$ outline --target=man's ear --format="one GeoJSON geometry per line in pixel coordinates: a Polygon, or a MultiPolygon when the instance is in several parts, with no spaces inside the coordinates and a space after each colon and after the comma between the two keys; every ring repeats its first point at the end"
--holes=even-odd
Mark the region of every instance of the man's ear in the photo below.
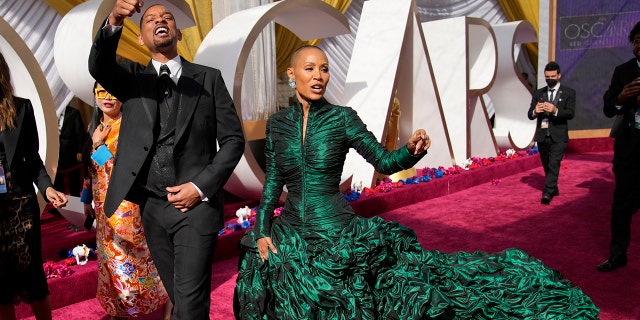
{"type": "Polygon", "coordinates": [[[178,41],[181,41],[182,39],[182,34],[180,29],[178,29],[177,32],[177,37],[178,41]]]}
{"type": "Polygon", "coordinates": [[[142,46],[144,45],[144,41],[143,41],[141,33],[139,34],[138,35],[138,43],[141,47],[142,46]]]}

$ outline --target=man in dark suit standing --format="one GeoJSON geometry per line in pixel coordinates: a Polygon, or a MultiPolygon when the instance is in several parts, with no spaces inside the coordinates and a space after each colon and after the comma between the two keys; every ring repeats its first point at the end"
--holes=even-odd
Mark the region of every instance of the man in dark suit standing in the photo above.
{"type": "Polygon", "coordinates": [[[541,200],[541,204],[549,204],[554,196],[559,195],[558,180],[561,163],[567,143],[569,139],[567,122],[573,118],[575,114],[576,92],[571,88],[560,84],[559,80],[562,76],[560,67],[556,62],[552,61],[545,66],[544,73],[547,85],[533,93],[528,114],[530,120],[537,120],[535,139],[538,145],[539,153],[546,177],[541,200]]]}
{"type": "Polygon", "coordinates": [[[79,111],[71,106],[67,106],[62,110],[58,116],[59,140],[60,143],[57,170],[54,182],[54,188],[73,196],[80,196],[80,192],[82,188],[81,166],[83,146],[86,140],[86,128],[79,111]]]}
{"type": "Polygon", "coordinates": [[[634,58],[616,67],[613,74],[610,85],[603,97],[604,103],[603,111],[608,118],[616,116],[610,135],[614,138],[613,171],[616,184],[614,191],[610,227],[611,236],[609,258],[597,266],[598,271],[612,271],[627,264],[627,252],[630,242],[630,233],[632,216],[640,209],[640,76],[640,22],[638,22],[631,31],[628,38],[632,45],[634,58]]]}
{"type": "Polygon", "coordinates": [[[104,205],[105,214],[112,215],[124,198],[141,205],[144,228],[150,250],[165,287],[174,305],[172,320],[209,319],[211,268],[218,232],[223,226],[223,187],[243,154],[245,142],[241,123],[219,70],[191,63],[178,55],[177,44],[182,35],[171,12],[162,5],[152,5],[144,9],[138,43],[148,48],[152,58],[147,66],[127,61],[117,64],[116,51],[125,18],[141,11],[143,3],[137,0],[117,0],[103,28],[97,34],[89,58],[90,72],[99,83],[123,102],[123,113],[117,155],[104,205]]]}

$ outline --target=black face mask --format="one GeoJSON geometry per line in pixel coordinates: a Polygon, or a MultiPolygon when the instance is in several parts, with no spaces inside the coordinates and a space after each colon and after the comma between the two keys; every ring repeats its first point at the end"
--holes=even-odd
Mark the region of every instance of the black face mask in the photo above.
{"type": "Polygon", "coordinates": [[[545,80],[549,88],[555,87],[558,82],[558,80],[556,79],[547,79],[545,80]]]}

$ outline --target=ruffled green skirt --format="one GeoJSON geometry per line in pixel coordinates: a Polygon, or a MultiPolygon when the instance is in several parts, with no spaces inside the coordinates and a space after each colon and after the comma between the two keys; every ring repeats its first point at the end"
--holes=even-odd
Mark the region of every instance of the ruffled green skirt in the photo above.
{"type": "Polygon", "coordinates": [[[558,272],[547,267],[540,261],[517,249],[511,249],[496,253],[476,252],[460,252],[451,254],[423,250],[412,230],[394,222],[387,222],[377,216],[369,219],[355,216],[345,229],[318,232],[292,226],[278,216],[272,224],[271,236],[279,254],[270,253],[268,261],[262,262],[257,252],[253,232],[248,230],[241,243],[242,248],[234,300],[234,309],[237,319],[492,319],[598,319],[599,310],[579,288],[574,286],[558,272]]]}

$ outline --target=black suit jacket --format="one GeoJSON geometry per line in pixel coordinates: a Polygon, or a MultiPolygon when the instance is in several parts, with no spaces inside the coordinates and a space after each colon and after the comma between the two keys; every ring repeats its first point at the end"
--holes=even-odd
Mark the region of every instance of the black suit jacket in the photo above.
{"type": "Polygon", "coordinates": [[[86,128],[83,122],[82,117],[79,111],[71,106],[67,106],[65,110],[62,129],[60,130],[59,137],[60,145],[58,163],[58,170],[63,169],[67,169],[78,165],[77,156],[78,153],[82,153],[83,146],[86,141],[86,128]]]}
{"type": "Polygon", "coordinates": [[[39,146],[38,134],[33,107],[30,100],[13,96],[17,111],[16,120],[16,129],[6,129],[0,137],[4,145],[8,169],[12,176],[14,192],[18,194],[35,194],[33,184],[35,184],[46,200],[45,192],[48,187],[52,187],[51,179],[47,172],[45,167],[38,152],[39,146]]]}
{"type": "Polygon", "coordinates": [[[554,101],[551,101],[558,109],[557,115],[549,114],[549,129],[541,129],[541,123],[543,118],[542,114],[538,115],[534,113],[535,107],[538,101],[548,101],[548,87],[546,86],[533,92],[532,98],[528,114],[530,120],[537,119],[537,123],[535,137],[535,141],[539,142],[543,141],[548,130],[551,137],[555,142],[569,142],[568,129],[568,120],[574,119],[576,103],[576,95],[575,90],[561,84],[555,96],[554,101]]]}
{"type": "MultiPolygon", "coordinates": [[[[199,204],[186,213],[191,224],[202,234],[217,232],[223,227],[223,210],[222,189],[243,154],[245,144],[242,125],[219,70],[191,63],[182,58],[182,71],[179,83],[180,104],[177,114],[173,156],[177,185],[192,181],[209,200],[199,204]]],[[[104,206],[105,213],[110,217],[124,198],[139,203],[134,194],[139,184],[138,178],[149,174],[143,169],[150,159],[157,136],[155,130],[158,113],[158,75],[151,62],[146,66],[128,61],[116,63],[116,50],[122,29],[111,35],[101,28],[96,36],[89,58],[89,71],[99,83],[123,102],[123,113],[118,148],[104,206]]]]}
{"type": "MultiPolygon", "coordinates": [[[[624,139],[633,137],[634,126],[635,122],[635,114],[638,107],[637,102],[637,97],[630,98],[623,104],[621,110],[616,107],[617,97],[622,91],[624,86],[636,78],[640,76],[640,69],[636,58],[634,58],[616,67],[613,74],[610,85],[608,89],[603,96],[604,104],[603,110],[605,115],[610,118],[615,116],[616,117],[610,133],[611,137],[624,139]]],[[[614,148],[614,152],[625,152],[624,148],[614,148]]],[[[628,148],[627,152],[631,152],[632,148],[628,148]]]]}

